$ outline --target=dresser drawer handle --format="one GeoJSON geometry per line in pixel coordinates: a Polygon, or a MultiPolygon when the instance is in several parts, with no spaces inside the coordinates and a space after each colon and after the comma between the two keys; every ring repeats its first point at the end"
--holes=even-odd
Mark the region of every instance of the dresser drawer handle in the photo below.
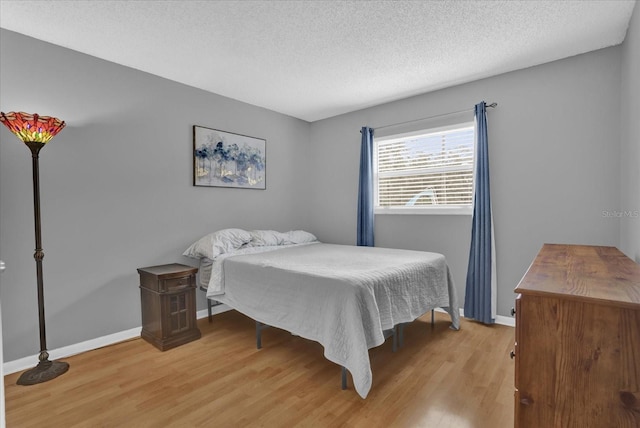
{"type": "Polygon", "coordinates": [[[515,358],[516,354],[514,350],[511,350],[509,354],[510,358],[513,359],[515,358]]]}
{"type": "Polygon", "coordinates": [[[533,404],[533,399],[529,398],[530,397],[525,397],[519,400],[519,402],[523,405],[529,406],[529,405],[533,404]]]}

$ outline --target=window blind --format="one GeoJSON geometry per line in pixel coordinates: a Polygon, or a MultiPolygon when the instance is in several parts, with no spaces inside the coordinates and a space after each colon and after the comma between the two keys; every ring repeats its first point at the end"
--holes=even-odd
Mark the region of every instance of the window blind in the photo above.
{"type": "Polygon", "coordinates": [[[404,138],[389,138],[376,143],[377,203],[378,207],[469,206],[473,203],[474,125],[434,132],[427,131],[423,134],[404,138]]]}

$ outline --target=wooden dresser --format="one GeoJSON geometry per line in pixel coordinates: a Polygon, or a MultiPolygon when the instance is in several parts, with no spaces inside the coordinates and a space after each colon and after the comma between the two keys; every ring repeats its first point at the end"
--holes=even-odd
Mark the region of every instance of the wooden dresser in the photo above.
{"type": "Polygon", "coordinates": [[[616,428],[640,428],[640,266],[613,247],[545,244],[516,288],[516,345],[511,357],[515,357],[515,426],[521,428],[569,428],[573,427],[616,428]]]}

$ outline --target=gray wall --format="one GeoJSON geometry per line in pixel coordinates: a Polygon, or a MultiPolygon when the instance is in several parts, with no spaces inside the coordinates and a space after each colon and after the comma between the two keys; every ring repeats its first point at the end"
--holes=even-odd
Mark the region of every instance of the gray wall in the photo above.
{"type": "MultiPolygon", "coordinates": [[[[207,232],[226,227],[289,229],[305,228],[327,242],[354,244],[360,127],[384,125],[470,108],[480,100],[499,102],[498,108],[489,111],[489,134],[499,282],[498,314],[507,315],[514,298],[512,291],[544,241],[618,246],[639,258],[639,220],[604,217],[603,210],[637,209],[639,153],[638,118],[638,10],[624,46],[611,48],[343,115],[311,124],[0,29],[0,110],[20,110],[56,115],[69,124],[41,153],[44,271],[49,348],[53,349],[140,326],[137,267],[177,261],[195,264],[179,255],[189,244],[207,232]],[[193,123],[267,139],[267,191],[192,187],[191,130],[193,123]],[[627,109],[621,125],[621,105],[627,109]]],[[[37,329],[30,152],[3,126],[0,132],[0,257],[9,264],[0,284],[5,362],[38,353],[37,329]]],[[[376,245],[442,252],[447,258],[463,297],[470,229],[469,216],[377,216],[376,245]]],[[[198,308],[204,308],[204,298],[199,293],[198,308]]]]}
{"type": "MultiPolygon", "coordinates": [[[[56,116],[66,121],[68,126],[41,151],[42,236],[48,347],[53,349],[140,326],[140,301],[136,268],[175,261],[193,264],[193,260],[180,256],[183,250],[206,232],[226,227],[269,228],[284,230],[303,227],[298,192],[302,170],[303,148],[309,134],[309,123],[225,98],[4,30],[0,31],[0,110],[5,111],[24,111],[56,116]],[[267,191],[192,187],[192,128],[195,124],[267,139],[267,191]]],[[[2,125],[0,132],[0,256],[7,264],[0,289],[6,362],[39,352],[36,301],[31,159],[29,150],[2,125]]],[[[203,293],[199,293],[198,308],[205,308],[203,293]]]]}
{"type": "Polygon", "coordinates": [[[621,189],[622,195],[619,210],[624,214],[621,218],[620,249],[640,264],[640,8],[636,5],[623,47],[622,70],[622,100],[621,189]]]}
{"type": "MultiPolygon", "coordinates": [[[[357,181],[361,125],[380,126],[471,108],[479,101],[498,102],[498,107],[488,111],[492,194],[497,254],[498,284],[498,314],[507,315],[515,300],[513,290],[543,243],[562,243],[618,245],[619,219],[603,217],[602,212],[620,206],[620,98],[621,48],[614,47],[527,69],[502,75],[312,123],[308,159],[314,160],[309,166],[308,216],[319,238],[327,241],[351,244],[355,243],[357,181]]],[[[469,248],[470,216],[377,215],[375,229],[377,246],[416,249],[443,253],[449,261],[459,292],[463,297],[469,248]]]]}

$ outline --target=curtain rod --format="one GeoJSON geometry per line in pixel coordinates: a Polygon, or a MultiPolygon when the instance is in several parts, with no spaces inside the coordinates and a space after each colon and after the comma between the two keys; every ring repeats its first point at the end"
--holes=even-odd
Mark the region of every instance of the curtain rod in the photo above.
{"type": "MultiPolygon", "coordinates": [[[[371,127],[375,130],[377,130],[406,124],[423,121],[425,120],[448,116],[476,110],[474,108],[470,108],[462,110],[433,116],[412,120],[393,124],[376,127],[371,127]]],[[[486,104],[486,107],[491,108],[495,108],[498,104],[494,102],[490,104],[486,104]]]]}

